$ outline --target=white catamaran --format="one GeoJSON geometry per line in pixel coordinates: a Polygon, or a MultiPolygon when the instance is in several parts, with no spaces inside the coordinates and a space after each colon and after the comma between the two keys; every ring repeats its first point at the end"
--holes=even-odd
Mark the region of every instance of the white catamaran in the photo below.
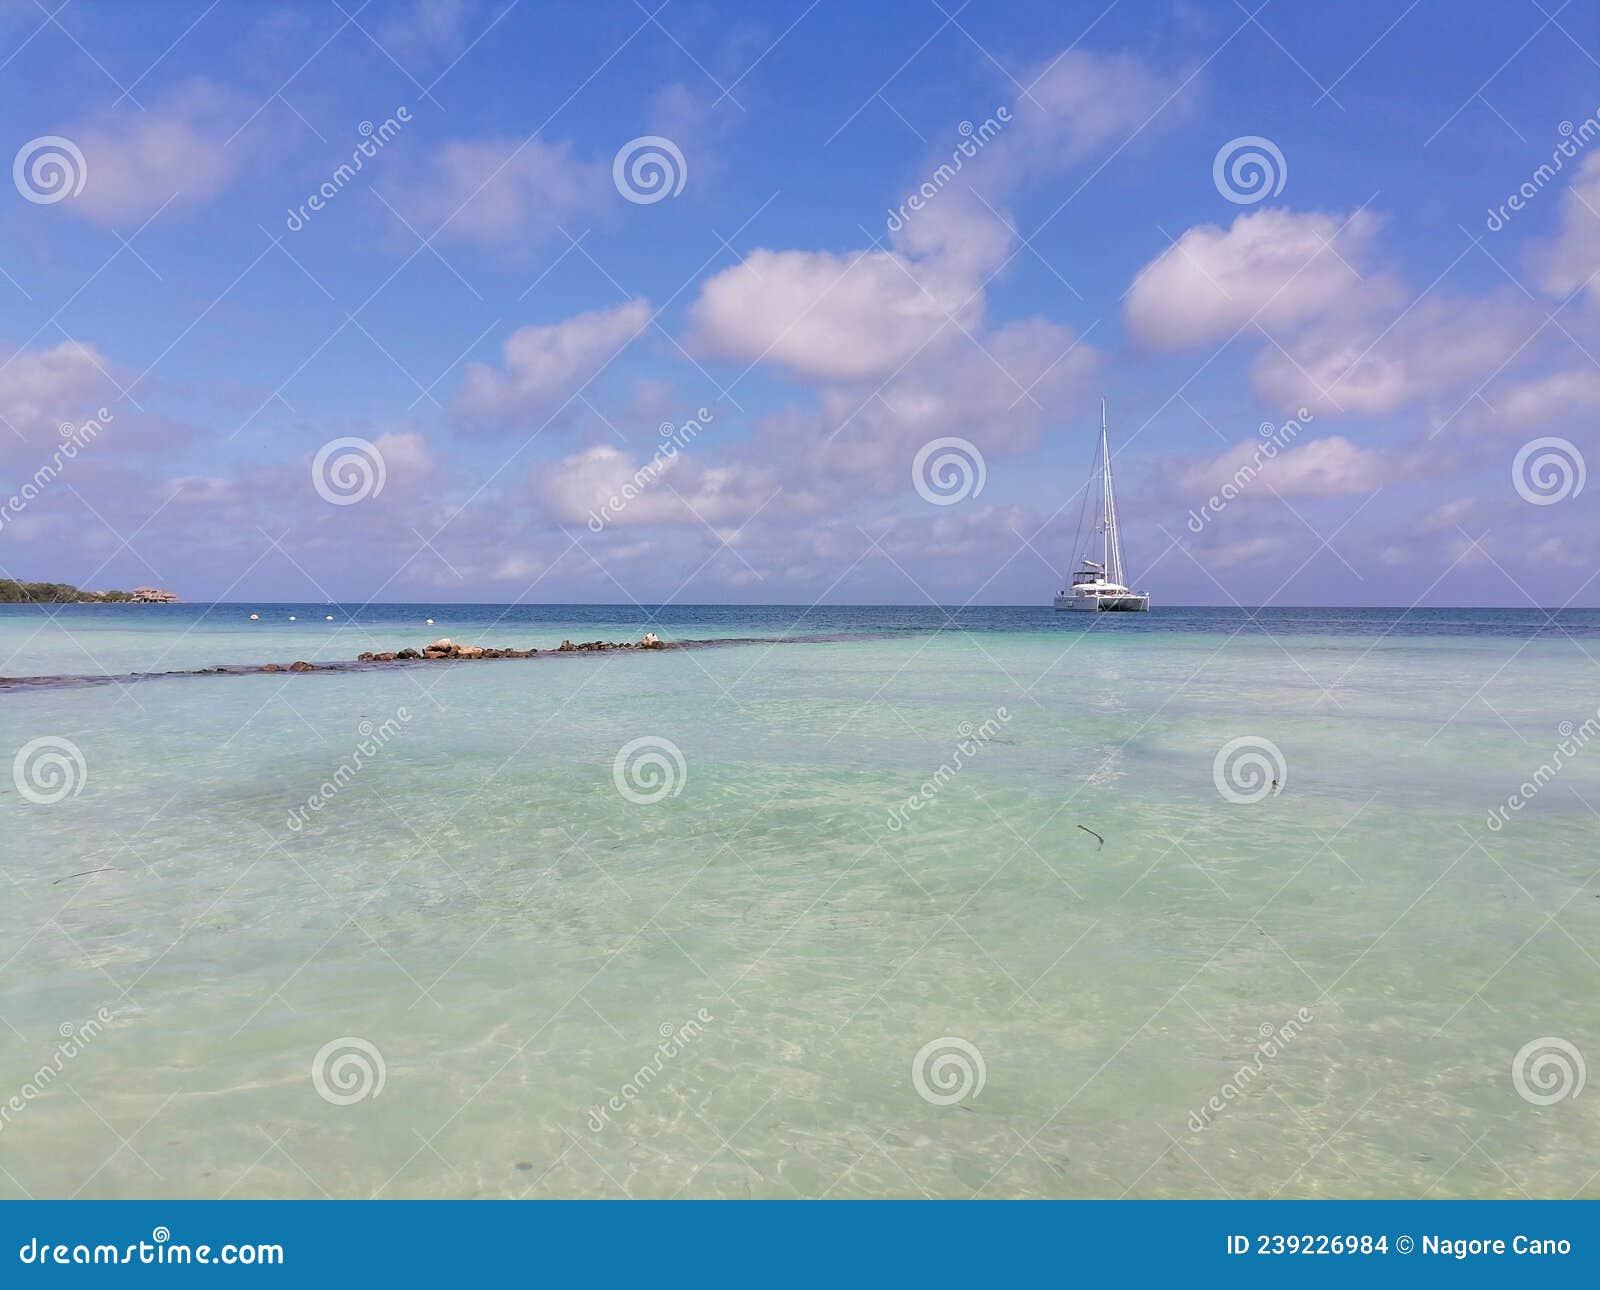
{"type": "MultiPolygon", "coordinates": [[[[1106,406],[1102,398],[1102,417],[1096,463],[1100,484],[1096,520],[1079,569],[1072,575],[1071,586],[1055,595],[1054,606],[1056,610],[1100,612],[1148,612],[1149,593],[1134,592],[1125,584],[1123,553],[1116,512],[1106,424],[1106,406]]],[[[1085,490],[1084,512],[1087,508],[1093,482],[1085,490]]],[[[1080,512],[1079,531],[1081,536],[1084,514],[1080,512]]]]}

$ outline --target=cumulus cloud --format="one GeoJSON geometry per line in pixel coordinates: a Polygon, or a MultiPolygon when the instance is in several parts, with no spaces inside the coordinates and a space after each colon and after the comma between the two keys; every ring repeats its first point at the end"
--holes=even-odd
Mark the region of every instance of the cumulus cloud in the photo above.
{"type": "Polygon", "coordinates": [[[1145,61],[1131,54],[1103,55],[1080,49],[1069,49],[1041,69],[1021,78],[1028,94],[1020,96],[1014,110],[1018,122],[1017,147],[1027,165],[1074,164],[1113,143],[1119,144],[1177,96],[1184,82],[1155,70],[1145,61]]]}
{"type": "Polygon", "coordinates": [[[411,221],[425,233],[494,247],[524,250],[555,233],[558,226],[580,214],[599,208],[615,197],[607,165],[575,158],[570,143],[525,139],[447,142],[432,158],[423,176],[408,185],[401,199],[411,221]]]}
{"type": "Polygon", "coordinates": [[[939,180],[928,203],[891,221],[890,248],[847,253],[759,250],[705,282],[690,312],[694,337],[704,352],[748,362],[765,361],[804,379],[830,382],[883,380],[913,356],[980,333],[985,309],[984,277],[1002,265],[1017,239],[1004,208],[1020,185],[1084,160],[1144,124],[1175,93],[1175,84],[1136,57],[1069,50],[1021,79],[1029,91],[984,122],[995,129],[980,143],[968,135],[961,155],[935,149],[920,165],[939,180]]]}
{"type": "Polygon", "coordinates": [[[772,472],[741,465],[708,465],[679,453],[652,463],[638,459],[616,447],[602,443],[567,457],[539,474],[538,492],[549,514],[565,523],[587,523],[593,514],[616,526],[663,524],[741,525],[779,486],[772,472]]]}
{"type": "Polygon", "coordinates": [[[112,401],[116,392],[107,358],[93,346],[75,341],[64,341],[48,349],[9,349],[0,343],[0,457],[27,444],[52,443],[62,423],[78,423],[95,415],[99,407],[112,401]]]}
{"type": "Polygon", "coordinates": [[[468,42],[468,23],[487,22],[487,18],[480,18],[480,5],[474,0],[412,0],[390,13],[378,29],[378,43],[400,60],[433,58],[455,53],[468,42]]]}
{"type": "Polygon", "coordinates": [[[1539,322],[1525,302],[1507,295],[1472,299],[1428,296],[1396,315],[1337,316],[1314,324],[1295,337],[1260,352],[1252,376],[1258,395],[1277,408],[1291,409],[1306,406],[1319,413],[1338,411],[1352,415],[1379,416],[1434,399],[1461,396],[1516,356],[1536,330],[1539,322]]]}
{"type": "Polygon", "coordinates": [[[1260,444],[1244,441],[1214,459],[1185,463],[1176,471],[1179,487],[1204,495],[1212,495],[1242,471],[1251,470],[1260,484],[1262,497],[1322,497],[1364,492],[1394,481],[1405,473],[1408,466],[1401,455],[1374,448],[1360,446],[1341,436],[1331,435],[1293,446],[1268,459],[1261,457],[1260,444]]]}
{"type": "Polygon", "coordinates": [[[1125,319],[1136,338],[1153,349],[1173,349],[1225,339],[1254,320],[1271,333],[1344,305],[1364,289],[1361,268],[1379,224],[1376,218],[1364,212],[1343,216],[1270,208],[1238,216],[1227,230],[1211,224],[1192,227],[1137,275],[1124,304],[1125,319]]]}
{"type": "Polygon", "coordinates": [[[1493,429],[1520,432],[1557,425],[1572,414],[1586,412],[1600,406],[1600,372],[1593,368],[1553,372],[1543,377],[1506,386],[1487,396],[1489,408],[1479,410],[1472,418],[1472,425],[1493,429]]]}
{"type": "Polygon", "coordinates": [[[649,324],[652,309],[647,301],[635,300],[609,310],[587,312],[554,324],[523,327],[513,333],[503,344],[503,371],[482,363],[469,364],[457,401],[457,410],[469,417],[488,420],[502,420],[546,410],[560,403],[594,376],[649,324]]]}
{"type": "Polygon", "coordinates": [[[1007,324],[974,341],[958,334],[952,343],[924,356],[882,386],[830,385],[821,391],[819,437],[810,458],[830,475],[870,475],[881,488],[899,488],[907,484],[909,464],[917,448],[935,436],[957,435],[970,439],[984,452],[1017,453],[1034,445],[1044,424],[1086,395],[1091,376],[1099,370],[1101,356],[1067,329],[1038,317],[1007,324]]]}
{"type": "Polygon", "coordinates": [[[142,112],[129,108],[65,131],[85,155],[86,177],[82,192],[63,203],[98,224],[111,225],[140,220],[166,205],[168,211],[199,205],[220,193],[233,181],[248,152],[238,140],[230,147],[225,120],[236,108],[230,95],[205,82],[195,82],[165,102],[142,112]]]}
{"type": "Polygon", "coordinates": [[[690,311],[695,342],[706,352],[747,362],[768,361],[807,379],[868,379],[885,377],[948,327],[972,327],[978,322],[982,305],[955,276],[919,265],[895,253],[878,251],[840,255],[824,252],[756,250],[742,262],[707,279],[690,311]]]}
{"type": "Polygon", "coordinates": [[[1587,284],[1590,299],[1600,299],[1600,287],[1594,277],[1600,270],[1600,152],[1585,159],[1562,198],[1558,230],[1554,237],[1534,245],[1531,254],[1539,286],[1552,295],[1563,296],[1587,284]]]}

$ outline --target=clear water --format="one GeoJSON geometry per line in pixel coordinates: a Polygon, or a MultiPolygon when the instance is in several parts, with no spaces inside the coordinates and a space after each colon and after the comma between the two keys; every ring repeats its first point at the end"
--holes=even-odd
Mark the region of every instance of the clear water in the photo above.
{"type": "Polygon", "coordinates": [[[546,648],[562,639],[792,638],[712,650],[429,665],[361,673],[195,677],[0,692],[0,1196],[1600,1196],[1600,1100],[1594,1089],[1540,1106],[1518,1094],[1512,1059],[1531,1040],[1559,1037],[1592,1062],[1600,1053],[1600,745],[1581,748],[1496,832],[1485,821],[1600,705],[1600,612],[1179,610],[1087,619],[1046,610],[231,605],[0,610],[0,676],[123,673],[352,656],[435,638],[546,648]],[[319,1096],[311,1068],[325,1044],[354,1036],[382,1054],[383,1090],[343,1106],[319,1096]],[[32,802],[6,773],[16,752],[40,737],[68,739],[84,758],[79,793],[32,802]],[[912,1061],[931,1040],[961,1038],[982,1057],[983,1087],[948,1106],[919,1095],[912,1061]],[[1271,741],[1285,765],[1278,794],[1230,803],[1213,778],[1217,750],[1239,737],[1271,741]],[[642,736],[671,741],[687,772],[660,802],[628,801],[613,779],[617,751],[642,736]],[[63,1058],[61,1026],[112,1019],[63,1058]],[[1260,1057],[1267,1027],[1289,1035],[1260,1057]],[[685,1037],[660,1057],[663,1026],[685,1037]],[[356,751],[389,722],[375,755],[356,751]]]}

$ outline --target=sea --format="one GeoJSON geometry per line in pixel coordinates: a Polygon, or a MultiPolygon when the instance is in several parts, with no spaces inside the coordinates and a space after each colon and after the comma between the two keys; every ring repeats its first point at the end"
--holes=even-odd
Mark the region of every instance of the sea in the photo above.
{"type": "Polygon", "coordinates": [[[1166,608],[1143,615],[1076,615],[1039,607],[357,605],[0,605],[0,1197],[1600,1197],[1600,1088],[1584,1088],[1600,1040],[1600,610],[1166,608]],[[301,673],[258,669],[424,645],[435,639],[541,651],[531,659],[415,662],[301,673]],[[676,649],[550,653],[563,641],[636,641],[652,631],[676,649]]]}

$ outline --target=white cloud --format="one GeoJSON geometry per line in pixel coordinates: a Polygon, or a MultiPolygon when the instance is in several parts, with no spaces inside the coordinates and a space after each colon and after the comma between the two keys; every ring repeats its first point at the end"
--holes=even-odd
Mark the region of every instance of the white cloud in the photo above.
{"type": "Polygon", "coordinates": [[[1308,496],[1321,497],[1367,492],[1380,485],[1394,482],[1408,467],[1403,458],[1380,449],[1362,447],[1341,436],[1333,435],[1296,445],[1267,460],[1260,455],[1260,444],[1245,441],[1214,459],[1186,464],[1178,471],[1179,486],[1206,495],[1215,494],[1245,468],[1255,471],[1258,484],[1243,485],[1240,496],[1248,496],[1252,488],[1260,487],[1260,498],[1308,496]]]}
{"type": "Polygon", "coordinates": [[[1073,164],[1114,142],[1120,144],[1175,96],[1181,84],[1151,69],[1143,60],[1129,54],[1102,55],[1071,48],[1038,72],[1021,77],[1028,94],[1020,94],[1013,110],[1017,117],[1019,142],[1025,145],[1027,164],[1073,164]]]}
{"type": "Polygon", "coordinates": [[[1285,545],[1279,537],[1257,536],[1221,545],[1206,551],[1205,560],[1207,566],[1217,568],[1230,568],[1267,559],[1277,554],[1285,545]]]}
{"type": "Polygon", "coordinates": [[[695,340],[705,351],[740,360],[773,362],[803,377],[831,380],[883,378],[947,328],[977,326],[982,306],[962,280],[894,253],[877,251],[840,255],[824,252],[756,250],[741,263],[708,279],[690,310],[695,340]]]}
{"type": "Polygon", "coordinates": [[[64,203],[91,220],[105,226],[141,220],[166,204],[167,211],[200,204],[218,194],[231,182],[248,155],[247,146],[238,140],[230,147],[223,117],[233,105],[229,96],[202,81],[189,86],[167,102],[143,112],[131,109],[64,132],[77,143],[85,158],[86,178],[82,192],[64,203]]]}
{"type": "Polygon", "coordinates": [[[634,300],[610,310],[587,312],[552,325],[526,326],[513,333],[503,344],[504,371],[482,363],[469,364],[457,402],[457,410],[473,418],[503,419],[544,410],[562,401],[589,380],[648,325],[652,311],[647,301],[634,300]]]}
{"type": "MultiPolygon", "coordinates": [[[[398,60],[427,59],[454,53],[466,43],[468,20],[478,21],[479,7],[475,0],[412,0],[388,17],[378,29],[378,43],[398,60]]],[[[378,58],[384,57],[377,49],[372,51],[378,58]]]]}
{"type": "Polygon", "coordinates": [[[1543,427],[1558,422],[1573,413],[1585,412],[1600,406],[1600,370],[1586,368],[1572,371],[1555,372],[1541,378],[1509,386],[1486,395],[1491,410],[1479,410],[1472,423],[1496,429],[1520,431],[1543,427]]]}
{"type": "Polygon", "coordinates": [[[115,387],[107,375],[110,363],[92,346],[75,341],[65,341],[49,349],[7,350],[0,345],[0,451],[22,446],[18,439],[53,443],[62,422],[78,423],[92,416],[115,395],[115,387]]]}
{"type": "Polygon", "coordinates": [[[1363,290],[1361,266],[1379,222],[1363,211],[1347,217],[1316,213],[1299,214],[1277,208],[1239,215],[1226,231],[1211,223],[1191,228],[1136,276],[1125,303],[1125,318],[1137,339],[1154,349],[1173,349],[1225,339],[1253,320],[1271,333],[1343,305],[1363,290]]]}
{"type": "Polygon", "coordinates": [[[1539,287],[1553,295],[1563,296],[1587,284],[1591,299],[1600,299],[1600,280],[1594,276],[1600,272],[1600,152],[1587,157],[1562,197],[1559,230],[1553,238],[1537,244],[1530,251],[1537,274],[1539,287]]]}
{"type": "Polygon", "coordinates": [[[1014,322],[970,340],[958,332],[950,343],[928,351],[882,387],[840,384],[822,390],[820,437],[811,455],[830,474],[875,476],[883,489],[907,486],[910,463],[917,448],[931,438],[949,434],[969,438],[985,453],[1017,453],[1034,445],[1045,422],[1063,415],[1087,392],[1089,379],[1098,369],[1101,355],[1091,347],[1077,342],[1073,332],[1041,318],[1014,322]]]}
{"type": "Polygon", "coordinates": [[[1258,395],[1277,408],[1376,416],[1434,399],[1463,396],[1519,354],[1539,324],[1525,303],[1504,295],[1477,299],[1453,299],[1429,296],[1396,314],[1330,318],[1312,326],[1297,337],[1260,352],[1252,375],[1258,395]]]}
{"type": "Polygon", "coordinates": [[[617,447],[601,443],[566,458],[541,472],[537,486],[540,497],[551,516],[565,523],[586,523],[592,515],[602,515],[607,525],[687,524],[742,525],[778,487],[771,472],[742,465],[711,466],[680,454],[655,462],[639,461],[617,447]]]}
{"type": "Polygon", "coordinates": [[[410,220],[427,236],[437,230],[443,237],[522,251],[556,233],[557,227],[578,214],[596,209],[615,196],[607,166],[574,158],[570,143],[529,140],[458,141],[448,143],[433,157],[427,178],[412,184],[405,199],[410,220]]]}
{"type": "Polygon", "coordinates": [[[1171,105],[1178,84],[1133,55],[1100,55],[1069,49],[1042,67],[1023,72],[1013,100],[963,124],[974,131],[955,145],[935,146],[921,164],[908,189],[927,200],[919,210],[900,209],[902,220],[892,221],[892,246],[911,256],[932,259],[977,287],[982,276],[999,268],[1017,243],[1007,206],[1018,187],[1048,177],[1137,136],[1166,107],[1163,119],[1171,119],[1179,110],[1171,105]],[[920,187],[925,182],[937,189],[930,198],[920,187]],[[983,142],[985,126],[995,131],[983,142]]]}

